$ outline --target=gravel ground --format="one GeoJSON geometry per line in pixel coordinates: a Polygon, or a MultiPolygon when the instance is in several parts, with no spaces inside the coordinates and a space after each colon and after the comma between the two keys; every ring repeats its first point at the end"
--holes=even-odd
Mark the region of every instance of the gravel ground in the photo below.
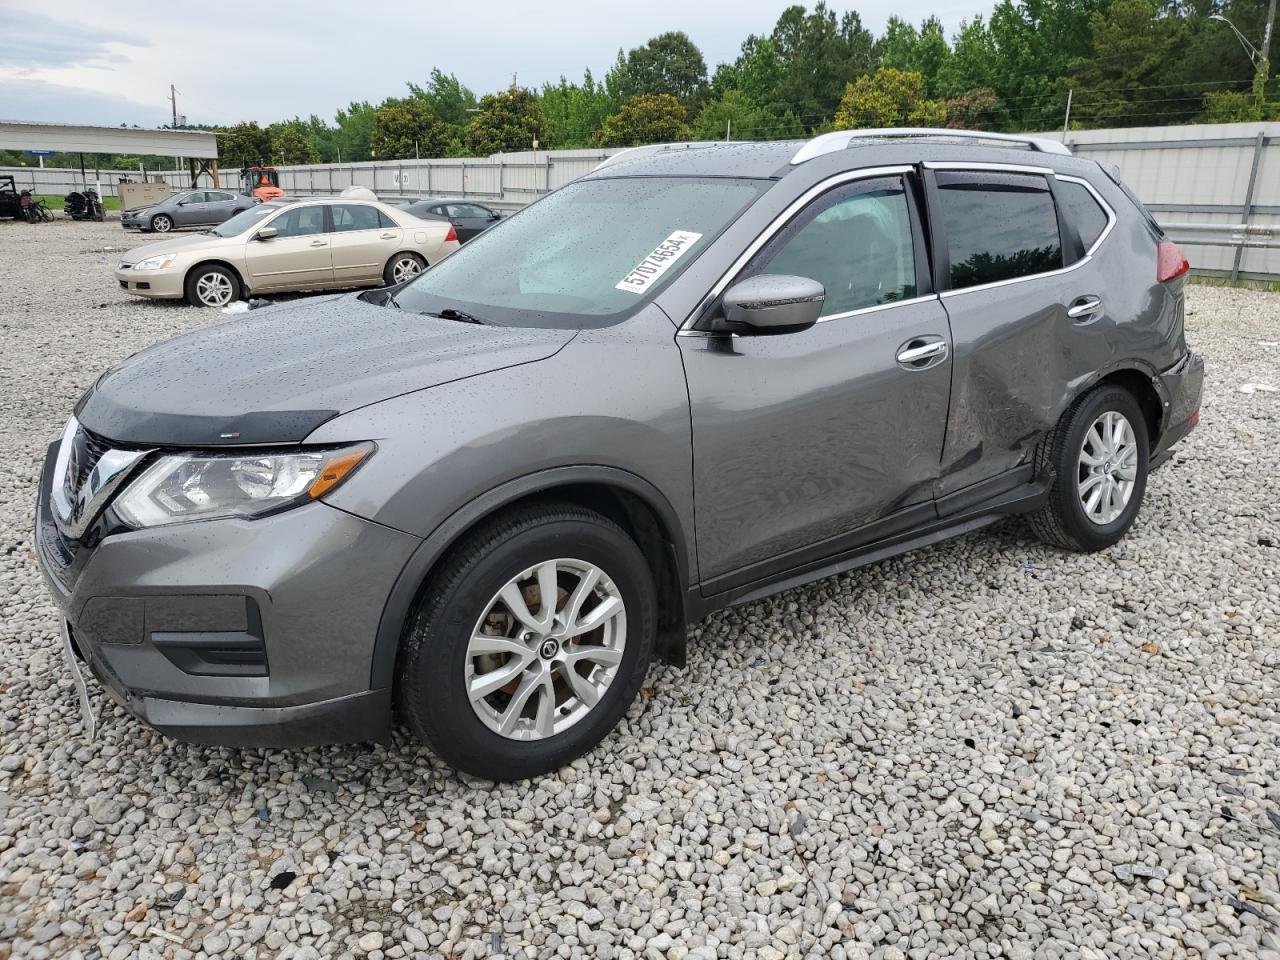
{"type": "Polygon", "coordinates": [[[215,320],[216,314],[122,297],[109,274],[115,248],[129,244],[115,225],[60,223],[40,227],[0,224],[4,290],[0,303],[0,442],[0,639],[8,666],[0,678],[0,960],[11,957],[646,957],[1017,958],[1280,957],[1280,725],[1275,716],[1280,648],[1280,394],[1241,385],[1280,386],[1280,295],[1193,287],[1188,332],[1209,363],[1203,420],[1174,462],[1153,477],[1139,521],[1123,544],[1099,556],[1066,555],[1036,544],[1016,522],[720,614],[693,628],[688,668],[655,667],[639,701],[607,744],[555,777],[500,787],[459,777],[416,746],[241,752],[165,741],[111,706],[98,742],[83,740],[29,535],[39,458],[77,398],[103,368],[149,342],[215,320]]]}

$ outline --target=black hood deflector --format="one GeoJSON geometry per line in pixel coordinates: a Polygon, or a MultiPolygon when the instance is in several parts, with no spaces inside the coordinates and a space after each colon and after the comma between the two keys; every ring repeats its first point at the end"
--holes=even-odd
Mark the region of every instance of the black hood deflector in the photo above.
{"type": "Polygon", "coordinates": [[[399,395],[552,356],[574,336],[573,330],[495,327],[440,319],[369,304],[351,294],[323,299],[302,300],[255,310],[140,351],[103,376],[76,406],[76,416],[87,429],[108,440],[127,445],[198,447],[298,443],[332,417],[399,395]]]}

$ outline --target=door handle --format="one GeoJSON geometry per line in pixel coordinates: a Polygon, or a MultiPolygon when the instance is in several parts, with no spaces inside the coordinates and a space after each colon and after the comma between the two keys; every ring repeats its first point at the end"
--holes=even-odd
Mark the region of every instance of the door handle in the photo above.
{"type": "Polygon", "coordinates": [[[1067,316],[1075,321],[1093,317],[1103,311],[1101,299],[1096,296],[1082,296],[1072,303],[1067,312],[1067,316]]]}
{"type": "Polygon", "coordinates": [[[380,239],[396,239],[396,234],[388,232],[389,233],[384,233],[380,235],[380,239]]]}
{"type": "Polygon", "coordinates": [[[917,338],[910,341],[901,348],[897,354],[896,358],[899,364],[908,365],[915,369],[921,369],[930,364],[927,362],[947,356],[948,346],[945,340],[937,340],[927,341],[921,338],[917,338]]]}
{"type": "Polygon", "coordinates": [[[327,246],[329,242],[322,240],[315,240],[311,242],[310,246],[314,247],[318,247],[327,246]]]}

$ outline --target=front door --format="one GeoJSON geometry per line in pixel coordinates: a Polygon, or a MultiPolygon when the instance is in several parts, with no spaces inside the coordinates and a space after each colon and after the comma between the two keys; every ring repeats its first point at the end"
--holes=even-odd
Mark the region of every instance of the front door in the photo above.
{"type": "Polygon", "coordinates": [[[174,206],[173,218],[176,226],[190,226],[205,223],[207,205],[205,201],[206,194],[200,190],[186,195],[174,206]]]}
{"type": "Polygon", "coordinates": [[[454,225],[460,242],[465,242],[473,238],[486,229],[495,221],[489,210],[474,204],[464,203],[453,203],[446,206],[449,218],[454,225]]]}
{"type": "Polygon", "coordinates": [[[827,292],[821,321],[807,331],[771,336],[680,335],[677,339],[683,352],[692,412],[697,545],[704,593],[717,594],[835,554],[901,526],[933,519],[932,496],[944,437],[951,378],[950,335],[945,312],[936,296],[919,294],[928,287],[918,215],[903,175],[843,183],[815,199],[768,241],[734,280],[761,274],[799,275],[820,281],[827,292]]]}
{"type": "Polygon", "coordinates": [[[278,232],[273,238],[258,240],[256,229],[247,242],[246,257],[252,290],[291,289],[333,284],[333,271],[330,238],[327,230],[325,206],[317,204],[290,208],[258,228],[273,227],[278,232]]]}

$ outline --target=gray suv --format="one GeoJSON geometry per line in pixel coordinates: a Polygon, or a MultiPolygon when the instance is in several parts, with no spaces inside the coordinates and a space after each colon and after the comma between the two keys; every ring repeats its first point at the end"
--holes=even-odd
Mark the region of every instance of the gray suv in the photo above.
{"type": "Polygon", "coordinates": [[[172,736],[209,743],[290,745],[389,739],[396,710],[413,734],[450,763],[483,777],[514,780],[556,769],[597,744],[627,711],[654,656],[682,663],[688,624],[716,611],[1021,514],[1054,546],[1094,552],[1120,540],[1140,509],[1149,472],[1197,422],[1204,367],[1182,334],[1187,261],[1114,174],[1049,142],[937,130],[830,133],[808,142],[649,147],[622,154],[487,231],[457,253],[401,286],[269,307],[142,351],[98,379],[48,452],[39,489],[37,551],[64,625],[64,652],[87,709],[86,673],[136,717],[172,736]]]}

